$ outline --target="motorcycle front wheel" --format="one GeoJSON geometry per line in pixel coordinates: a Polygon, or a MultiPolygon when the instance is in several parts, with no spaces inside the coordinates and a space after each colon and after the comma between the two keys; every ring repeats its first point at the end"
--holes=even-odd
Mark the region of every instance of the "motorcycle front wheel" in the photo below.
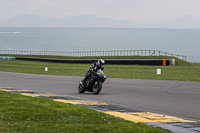
{"type": "Polygon", "coordinates": [[[85,90],[79,82],[78,91],[80,93],[84,93],[85,91],[85,90]]]}
{"type": "Polygon", "coordinates": [[[92,90],[93,94],[99,94],[100,90],[101,92],[102,86],[102,82],[100,81],[95,81],[94,85],[92,86],[92,90]]]}

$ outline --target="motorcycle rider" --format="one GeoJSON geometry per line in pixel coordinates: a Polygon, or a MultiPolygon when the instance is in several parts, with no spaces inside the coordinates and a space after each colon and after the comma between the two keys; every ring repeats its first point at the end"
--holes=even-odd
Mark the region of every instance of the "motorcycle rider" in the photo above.
{"type": "Polygon", "coordinates": [[[85,77],[81,83],[83,87],[84,86],[86,85],[85,80],[86,82],[87,78],[89,78],[93,72],[98,72],[96,71],[102,69],[100,70],[104,71],[104,67],[105,61],[102,59],[98,59],[96,63],[95,61],[90,67],[89,70],[85,73],[85,77]]]}

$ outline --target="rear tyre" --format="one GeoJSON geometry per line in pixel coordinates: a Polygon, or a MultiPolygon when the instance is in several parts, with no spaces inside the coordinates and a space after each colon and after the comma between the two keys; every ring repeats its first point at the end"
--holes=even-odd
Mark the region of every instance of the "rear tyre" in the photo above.
{"type": "Polygon", "coordinates": [[[79,82],[78,91],[80,93],[84,93],[85,91],[85,90],[79,82]]]}
{"type": "Polygon", "coordinates": [[[101,92],[102,86],[102,82],[100,81],[95,81],[94,85],[92,86],[92,90],[93,94],[96,94],[94,95],[99,94],[100,90],[101,92]]]}

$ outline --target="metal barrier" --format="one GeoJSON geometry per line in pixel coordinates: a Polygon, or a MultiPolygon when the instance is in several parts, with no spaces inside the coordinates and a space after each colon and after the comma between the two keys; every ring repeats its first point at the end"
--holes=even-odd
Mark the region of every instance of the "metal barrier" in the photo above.
{"type": "Polygon", "coordinates": [[[186,56],[182,55],[174,54],[169,53],[156,50],[119,50],[101,51],[64,51],[43,51],[25,50],[0,50],[0,54],[7,55],[44,55],[67,56],[78,57],[95,56],[171,56],[179,58],[183,60],[186,60],[186,56]]]}
{"type": "MultiPolygon", "coordinates": [[[[175,64],[175,59],[105,59],[106,63],[106,64],[110,64],[125,65],[157,65],[162,66],[160,65],[165,66],[174,66],[175,64]]],[[[21,57],[16,57],[16,60],[21,60],[38,61],[46,62],[63,63],[68,63],[72,64],[70,63],[81,64],[91,64],[97,60],[93,59],[49,59],[37,58],[21,57]]]]}

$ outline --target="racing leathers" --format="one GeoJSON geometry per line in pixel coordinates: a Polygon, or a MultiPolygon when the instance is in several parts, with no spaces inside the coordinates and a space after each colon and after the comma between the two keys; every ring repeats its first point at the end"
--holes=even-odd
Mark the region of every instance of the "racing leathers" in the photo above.
{"type": "Polygon", "coordinates": [[[88,78],[92,75],[90,74],[97,72],[97,70],[101,70],[100,69],[104,71],[104,66],[99,64],[100,63],[94,62],[90,67],[88,71],[85,73],[85,77],[82,82],[82,83],[85,87],[85,82],[87,79],[88,78]]]}

